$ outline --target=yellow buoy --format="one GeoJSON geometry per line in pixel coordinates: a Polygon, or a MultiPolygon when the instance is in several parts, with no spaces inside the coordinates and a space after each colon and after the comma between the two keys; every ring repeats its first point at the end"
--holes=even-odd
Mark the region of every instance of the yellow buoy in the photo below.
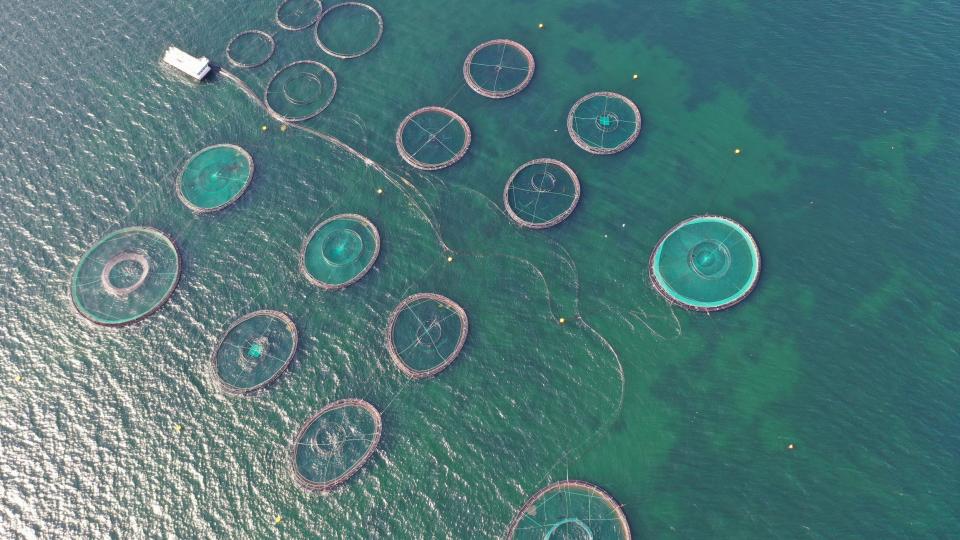
{"type": "Polygon", "coordinates": [[[638,74],[634,73],[632,77],[635,81],[636,80],[639,78],[638,74]]]}
{"type": "Polygon", "coordinates": [[[793,443],[789,443],[787,446],[788,451],[789,450],[793,450],[795,449],[795,445],[793,443]]]}
{"type": "Polygon", "coordinates": [[[738,155],[741,153],[741,149],[740,148],[736,148],[734,151],[735,154],[738,155]]]}
{"type": "Polygon", "coordinates": [[[182,427],[180,424],[176,424],[174,427],[174,430],[179,433],[182,429],[182,427]]]}
{"type": "Polygon", "coordinates": [[[538,26],[538,28],[543,29],[544,27],[544,23],[539,23],[538,26]]]}
{"type": "Polygon", "coordinates": [[[281,132],[285,132],[287,129],[287,125],[283,124],[285,125],[281,125],[280,130],[281,132]]]}
{"type": "Polygon", "coordinates": [[[15,381],[17,382],[21,382],[22,380],[22,376],[18,375],[15,377],[15,381]]]}
{"type": "Polygon", "coordinates": [[[448,255],[447,260],[448,263],[453,262],[453,257],[448,255]]]}
{"type": "Polygon", "coordinates": [[[274,521],[275,525],[279,525],[282,521],[282,517],[280,515],[276,515],[274,521]]]}
{"type": "Polygon", "coordinates": [[[383,194],[383,190],[382,188],[378,188],[376,191],[378,195],[382,195],[383,194]]]}
{"type": "Polygon", "coordinates": [[[559,319],[559,323],[561,324],[565,324],[565,318],[561,317],[559,319]]]}
{"type": "Polygon", "coordinates": [[[266,125],[262,125],[261,127],[261,131],[263,131],[263,132],[267,131],[268,127],[266,125]]]}

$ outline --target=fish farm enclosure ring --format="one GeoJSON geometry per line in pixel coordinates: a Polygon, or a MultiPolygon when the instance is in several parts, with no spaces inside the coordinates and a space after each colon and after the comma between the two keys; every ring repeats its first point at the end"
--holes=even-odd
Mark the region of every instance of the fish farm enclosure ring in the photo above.
{"type": "Polygon", "coordinates": [[[535,229],[544,229],[557,225],[572,214],[580,198],[580,184],[577,176],[571,168],[560,161],[548,158],[541,158],[527,162],[515,170],[506,183],[503,194],[504,207],[511,220],[523,227],[535,229]]]}
{"type": "Polygon", "coordinates": [[[288,368],[298,347],[298,330],[292,319],[284,313],[272,310],[259,310],[247,314],[233,322],[219,339],[211,355],[211,368],[215,379],[226,393],[237,395],[249,395],[271,384],[288,368]]]}
{"type": "Polygon", "coordinates": [[[108,234],[96,243],[82,256],[75,269],[70,286],[72,303],[80,314],[93,323],[108,326],[122,326],[139,321],[155,312],[169,299],[176,287],[181,273],[181,260],[175,244],[165,233],[150,227],[128,227],[108,234]]]}
{"type": "Polygon", "coordinates": [[[488,98],[499,99],[510,97],[520,92],[529,85],[535,70],[535,61],[529,50],[519,43],[508,39],[495,39],[480,44],[469,53],[463,65],[463,75],[468,86],[475,92],[488,98]]]}
{"type": "Polygon", "coordinates": [[[656,245],[649,259],[650,280],[655,290],[672,303],[691,310],[706,312],[716,311],[732,307],[746,298],[753,290],[758,282],[761,266],[760,252],[755,240],[745,227],[733,220],[722,216],[704,215],[687,219],[668,230],[656,245]]]}
{"type": "Polygon", "coordinates": [[[380,249],[380,235],[375,225],[365,217],[355,214],[340,214],[332,217],[318,224],[306,237],[301,248],[299,265],[301,272],[311,284],[327,290],[341,289],[350,286],[364,277],[372,267],[377,259],[380,249]]]}
{"type": "Polygon", "coordinates": [[[176,184],[177,195],[183,204],[195,213],[205,213],[218,211],[232,204],[241,197],[251,182],[254,170],[254,164],[251,155],[241,147],[233,144],[217,144],[203,149],[191,156],[181,171],[176,184]]]}
{"type": "Polygon", "coordinates": [[[471,133],[469,125],[462,117],[450,110],[441,107],[431,106],[415,110],[404,118],[397,130],[395,140],[398,151],[404,161],[420,170],[433,171],[449,167],[464,157],[471,143],[471,133]]]}
{"type": "Polygon", "coordinates": [[[318,20],[315,30],[315,40],[317,44],[325,53],[340,59],[349,59],[356,58],[368,53],[376,47],[382,37],[384,26],[382,17],[376,9],[367,4],[349,1],[334,5],[324,11],[318,20]],[[363,19],[368,19],[371,27],[369,32],[364,32],[359,29],[358,24],[354,23],[338,31],[330,25],[336,25],[336,17],[347,17],[351,13],[358,15],[363,19]],[[357,39],[361,41],[361,45],[342,43],[338,42],[357,39]]]}
{"type": "Polygon", "coordinates": [[[327,66],[319,62],[307,60],[300,60],[284,66],[270,79],[265,92],[264,102],[270,113],[282,121],[299,122],[315,117],[323,111],[333,100],[337,90],[337,79],[335,73],[327,66]]]}
{"type": "Polygon", "coordinates": [[[464,309],[447,297],[431,293],[419,293],[406,298],[390,313],[386,335],[386,344],[392,360],[403,373],[413,379],[421,379],[435,376],[449,366],[461,352],[467,337],[469,329],[468,317],[464,309]]]}
{"type": "Polygon", "coordinates": [[[572,106],[567,118],[568,134],[576,145],[590,153],[598,155],[605,155],[617,153],[629,147],[638,138],[641,127],[641,114],[634,102],[622,95],[611,92],[595,92],[582,97],[572,106]]]}
{"type": "Polygon", "coordinates": [[[299,31],[311,27],[319,18],[323,10],[321,0],[284,0],[278,7],[276,13],[275,18],[278,25],[285,30],[294,31],[299,31]]]}
{"type": "Polygon", "coordinates": [[[237,34],[231,39],[226,48],[226,55],[229,62],[233,65],[239,68],[253,68],[261,66],[271,58],[275,52],[276,48],[276,44],[274,38],[268,33],[258,30],[247,30],[237,34]],[[253,52],[262,55],[247,59],[237,58],[244,54],[239,51],[245,49],[254,49],[253,52]]]}
{"type": "Polygon", "coordinates": [[[573,538],[595,540],[631,540],[631,534],[629,525],[619,503],[610,495],[598,486],[578,480],[565,480],[548,485],[529,498],[514,517],[505,536],[506,540],[555,540],[573,538]]]}
{"type": "Polygon", "coordinates": [[[295,436],[290,453],[290,462],[295,482],[306,491],[329,491],[343,484],[367,462],[376,449],[381,437],[382,426],[380,413],[368,402],[358,399],[342,399],[326,405],[304,423],[295,436]]]}

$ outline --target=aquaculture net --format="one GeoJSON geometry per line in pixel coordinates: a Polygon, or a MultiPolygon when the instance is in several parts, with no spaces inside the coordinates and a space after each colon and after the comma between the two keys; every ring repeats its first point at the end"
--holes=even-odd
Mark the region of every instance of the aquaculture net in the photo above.
{"type": "Polygon", "coordinates": [[[392,312],[388,321],[387,338],[387,346],[392,359],[401,371],[411,378],[418,379],[434,376],[442,371],[453,362],[462,349],[468,333],[468,320],[466,312],[455,302],[446,297],[431,293],[419,293],[406,298],[392,312]]]}
{"type": "Polygon", "coordinates": [[[193,211],[200,213],[217,211],[228,206],[237,200],[249,186],[254,170],[253,160],[249,153],[241,147],[230,144],[220,144],[205,148],[191,157],[182,170],[177,183],[177,193],[182,202],[193,211]]]}
{"type": "Polygon", "coordinates": [[[293,358],[298,344],[298,333],[295,323],[285,313],[269,310],[262,310],[247,314],[233,323],[218,341],[212,353],[211,360],[214,375],[224,390],[234,394],[249,394],[267,386],[278,378],[289,365],[293,358]]]}
{"type": "Polygon", "coordinates": [[[539,229],[547,228],[558,224],[567,218],[574,210],[580,198],[580,183],[574,171],[564,163],[553,159],[543,158],[527,162],[514,171],[505,186],[503,197],[505,208],[509,217],[518,224],[524,227],[539,229]]]}
{"type": "Polygon", "coordinates": [[[528,500],[515,517],[505,537],[509,540],[549,540],[572,539],[595,540],[627,540],[631,538],[629,526],[619,504],[601,488],[585,482],[568,480],[545,487],[528,500]]]}
{"type": "Polygon", "coordinates": [[[346,287],[360,280],[372,267],[379,253],[380,245],[380,237],[375,225],[364,217],[354,214],[342,214],[330,218],[317,225],[307,236],[301,250],[300,263],[301,271],[310,282],[325,289],[337,289],[346,287]]]}
{"type": "Polygon", "coordinates": [[[396,145],[401,156],[407,163],[416,168],[430,171],[445,168],[457,162],[467,153],[471,140],[470,128],[464,119],[452,111],[439,107],[424,107],[409,114],[401,123],[396,134],[396,145]]]}
{"type": "Polygon", "coordinates": [[[495,39],[478,45],[468,55],[463,66],[463,72],[466,83],[475,92],[486,97],[498,99],[513,96],[530,84],[535,68],[534,56],[522,45],[514,41],[505,39],[495,39]]]}
{"type": "Polygon", "coordinates": [[[327,54],[342,59],[356,58],[370,52],[379,43],[384,29],[383,20],[379,12],[369,5],[358,2],[344,2],[335,5],[324,11],[316,26],[315,39],[318,46],[327,54]]]}
{"type": "Polygon", "coordinates": [[[379,442],[382,428],[380,414],[371,404],[359,399],[347,399],[334,402],[324,407],[308,420],[296,434],[291,452],[291,461],[295,480],[303,489],[325,491],[333,489],[345,482],[362,467],[374,452],[379,442]]]}
{"type": "Polygon", "coordinates": [[[282,120],[297,122],[307,120],[319,114],[332,102],[337,90],[337,79],[333,71],[322,63],[306,60],[302,60],[287,65],[277,72],[268,83],[264,100],[270,112],[282,120]]]}
{"type": "Polygon", "coordinates": [[[612,92],[596,92],[583,97],[575,103],[568,114],[567,123],[568,133],[576,145],[591,153],[603,155],[620,152],[632,144],[638,136],[641,128],[641,115],[636,105],[626,97],[612,92]]]}

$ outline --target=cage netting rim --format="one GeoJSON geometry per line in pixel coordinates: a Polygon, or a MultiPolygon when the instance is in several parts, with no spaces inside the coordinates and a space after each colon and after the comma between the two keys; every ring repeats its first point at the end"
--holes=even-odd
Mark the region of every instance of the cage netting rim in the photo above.
{"type": "Polygon", "coordinates": [[[373,50],[379,43],[382,37],[384,30],[384,23],[381,14],[374,8],[368,4],[354,1],[349,1],[333,5],[321,13],[316,22],[314,35],[315,41],[319,48],[327,54],[336,58],[345,60],[357,58],[366,54],[373,50]],[[371,45],[357,53],[341,53],[333,50],[325,44],[320,36],[320,27],[324,17],[338,8],[351,6],[365,9],[373,13],[377,20],[378,26],[378,33],[371,45]]]}
{"type": "Polygon", "coordinates": [[[245,396],[250,395],[274,383],[289,367],[298,349],[299,341],[299,333],[296,325],[290,316],[283,312],[275,310],[265,309],[251,312],[244,315],[232,322],[219,338],[214,347],[210,358],[212,374],[221,389],[226,393],[239,396],[245,396]],[[277,369],[275,373],[265,380],[251,387],[237,387],[224,380],[220,375],[219,371],[218,354],[225,340],[231,332],[245,322],[260,316],[277,319],[284,325],[290,334],[293,343],[290,351],[282,366],[277,369]]]}
{"type": "Polygon", "coordinates": [[[382,420],[379,411],[371,404],[363,399],[353,398],[345,398],[327,404],[305,421],[295,435],[290,450],[290,464],[295,482],[303,489],[308,492],[321,491],[330,491],[345,483],[367,463],[378,447],[382,433],[382,420]],[[334,479],[324,482],[317,482],[310,480],[300,473],[297,462],[297,451],[300,441],[315,421],[322,416],[332,411],[349,407],[354,407],[366,411],[372,418],[376,427],[370,446],[365,452],[350,468],[334,479]]]}
{"type": "Polygon", "coordinates": [[[446,296],[434,293],[417,293],[407,297],[396,306],[389,316],[386,334],[386,344],[391,358],[395,364],[407,377],[416,380],[434,377],[451,365],[461,353],[469,332],[469,321],[466,311],[458,304],[446,296]],[[442,304],[457,315],[461,323],[461,328],[458,341],[454,348],[441,363],[427,370],[419,370],[411,367],[402,358],[394,342],[394,331],[397,320],[401,312],[410,305],[421,300],[427,300],[442,304]]]}
{"type": "Polygon", "coordinates": [[[526,47],[517,41],[503,38],[498,38],[481,43],[470,51],[463,64],[463,76],[468,86],[477,94],[493,99],[503,99],[517,94],[526,88],[530,83],[533,77],[536,65],[534,57],[526,47]],[[488,46],[502,45],[511,47],[518,51],[528,61],[528,70],[524,80],[515,87],[502,91],[488,90],[478,84],[472,75],[470,67],[477,53],[488,46]]]}
{"type": "Polygon", "coordinates": [[[581,187],[578,177],[571,167],[558,160],[550,158],[539,158],[524,163],[511,174],[504,188],[503,197],[504,206],[509,218],[522,227],[533,229],[545,229],[555,226],[567,219],[574,211],[578,205],[581,194],[581,187]],[[509,200],[510,189],[519,173],[527,168],[539,164],[547,164],[559,167],[570,177],[575,189],[574,198],[570,205],[565,211],[551,219],[541,223],[524,220],[514,210],[509,200]]]}
{"type": "Polygon", "coordinates": [[[420,170],[427,171],[436,171],[450,166],[461,160],[469,149],[472,139],[471,129],[466,121],[458,114],[446,108],[437,106],[428,106],[417,109],[406,116],[398,127],[395,138],[396,145],[401,158],[410,165],[420,170]],[[464,132],[464,141],[461,149],[448,160],[435,164],[419,161],[404,148],[402,137],[405,129],[416,116],[430,112],[434,112],[445,115],[460,125],[464,132]]]}
{"type": "Polygon", "coordinates": [[[250,153],[245,149],[238,145],[229,143],[221,143],[212,145],[205,147],[191,155],[186,161],[184,165],[181,169],[176,182],[176,193],[181,202],[194,213],[200,214],[217,212],[235,203],[248,189],[252,181],[255,167],[253,159],[250,153]],[[216,148],[229,148],[235,151],[245,159],[247,163],[249,171],[246,180],[240,190],[225,202],[217,206],[208,208],[199,206],[192,202],[183,191],[183,176],[187,169],[194,159],[210,150],[218,149],[216,148]]]}
{"type": "Polygon", "coordinates": [[[171,236],[159,229],[149,226],[129,226],[108,233],[91,245],[87,249],[76,264],[70,284],[70,292],[71,302],[76,312],[84,319],[98,326],[111,327],[121,327],[131,325],[141,321],[152,315],[165,305],[175,291],[182,275],[182,259],[175,242],[171,236]],[[97,318],[82,307],[81,302],[77,297],[77,291],[74,285],[74,280],[78,271],[89,256],[95,249],[107,241],[120,235],[137,232],[153,235],[163,240],[174,254],[176,262],[176,274],[165,294],[149,310],[130,318],[118,321],[105,321],[97,318]]]}
{"type": "Polygon", "coordinates": [[[633,144],[639,136],[641,130],[642,118],[638,107],[632,100],[621,94],[607,91],[598,91],[583,96],[574,103],[567,116],[567,128],[569,136],[578,147],[592,154],[599,155],[608,155],[621,152],[633,144]],[[585,102],[595,97],[602,97],[620,100],[629,107],[637,119],[635,129],[627,139],[615,147],[611,148],[604,148],[591,145],[578,134],[575,129],[575,118],[577,109],[585,102]]]}
{"type": "Polygon", "coordinates": [[[258,67],[264,64],[272,58],[276,50],[276,43],[273,37],[268,33],[264,31],[256,29],[250,29],[235,34],[227,44],[225,52],[229,63],[237,68],[246,69],[250,69],[258,67]],[[265,38],[270,46],[270,51],[261,61],[252,63],[244,63],[236,60],[231,53],[231,48],[237,40],[246,35],[257,35],[265,38]]]}
{"type": "Polygon", "coordinates": [[[322,0],[314,0],[318,8],[318,12],[315,18],[307,24],[299,26],[293,26],[285,24],[280,17],[280,13],[284,6],[294,0],[283,0],[278,6],[275,15],[275,22],[282,28],[289,31],[300,31],[308,28],[314,25],[321,15],[323,11],[322,0]]]}
{"type": "Polygon", "coordinates": [[[366,217],[358,214],[350,213],[346,213],[333,216],[316,225],[306,236],[301,247],[299,259],[299,265],[301,273],[311,284],[326,290],[337,290],[346,288],[361,280],[371,270],[378,258],[381,246],[381,239],[378,228],[366,217]],[[371,232],[374,238],[374,252],[368,263],[356,276],[341,284],[328,283],[314,277],[306,266],[306,251],[312,239],[324,226],[338,220],[350,220],[361,224],[371,232]]]}
{"type": "Polygon", "coordinates": [[[336,95],[338,87],[338,83],[336,75],[334,71],[326,65],[320,62],[312,60],[299,60],[290,63],[280,68],[271,78],[268,82],[264,93],[264,97],[263,101],[269,113],[281,122],[301,122],[313,118],[323,112],[332,102],[336,95]],[[305,115],[297,116],[288,116],[281,114],[273,108],[269,99],[271,86],[282,73],[288,69],[300,64],[305,64],[317,66],[332,78],[332,88],[330,96],[320,108],[305,115]]]}
{"type": "Polygon", "coordinates": [[[728,309],[745,300],[754,290],[758,284],[762,265],[759,247],[755,239],[748,229],[735,220],[724,216],[712,214],[703,214],[690,217],[671,227],[658,241],[651,253],[648,264],[649,279],[654,289],[669,302],[685,309],[702,312],[713,312],[728,309]],[[668,286],[663,286],[657,263],[659,254],[664,243],[672,234],[688,224],[699,221],[720,221],[730,226],[742,235],[747,242],[755,258],[756,263],[749,280],[732,299],[717,304],[705,305],[693,304],[695,300],[682,298],[680,294],[675,295],[671,293],[668,286]]]}
{"type": "Polygon", "coordinates": [[[594,484],[579,480],[561,480],[548,485],[542,488],[529,498],[517,512],[511,522],[505,535],[505,540],[513,540],[518,526],[522,520],[539,501],[548,493],[555,490],[572,489],[578,489],[585,490],[602,499],[615,514],[623,532],[622,540],[631,540],[632,536],[629,524],[621,506],[614,497],[602,488],[594,484]]]}

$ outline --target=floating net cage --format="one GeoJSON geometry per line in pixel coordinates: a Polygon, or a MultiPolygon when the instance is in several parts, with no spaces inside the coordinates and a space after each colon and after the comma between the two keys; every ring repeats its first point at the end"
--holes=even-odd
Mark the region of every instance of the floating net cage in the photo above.
{"type": "Polygon", "coordinates": [[[177,285],[181,270],[180,256],[174,243],[165,233],[151,227],[128,227],[109,233],[91,247],[81,258],[73,274],[70,287],[72,302],[81,315],[94,323],[109,326],[121,326],[139,321],[155,312],[169,299],[177,285]]]}
{"type": "Polygon", "coordinates": [[[456,358],[462,349],[467,337],[469,327],[467,314],[460,306],[450,299],[439,294],[427,293],[419,293],[406,298],[390,313],[386,337],[386,343],[392,360],[403,373],[413,379],[421,379],[435,376],[449,366],[456,358]]]}
{"type": "Polygon", "coordinates": [[[631,100],[619,94],[611,92],[595,92],[581,98],[572,107],[567,118],[568,133],[575,144],[590,153],[600,155],[614,154],[628,148],[637,138],[641,128],[641,117],[639,109],[631,100]]]}
{"type": "Polygon", "coordinates": [[[372,267],[376,260],[380,249],[380,235],[375,225],[366,218],[355,214],[341,214],[330,218],[317,225],[305,238],[300,255],[300,270],[310,283],[327,290],[342,289],[362,279],[372,267]]]}
{"type": "Polygon", "coordinates": [[[650,277],[653,287],[669,301],[687,309],[708,312],[726,309],[742,301],[755,287],[759,277],[761,262],[759,249],[753,237],[743,226],[731,219],[719,216],[704,215],[692,217],[671,228],[659,241],[651,254],[649,262],[650,277]]]}
{"type": "Polygon", "coordinates": [[[409,165],[421,170],[432,171],[449,167],[464,157],[471,143],[471,132],[469,126],[461,116],[445,108],[430,106],[413,111],[403,119],[396,133],[396,145],[401,156],[409,165]]]}
{"type": "Polygon", "coordinates": [[[220,210],[230,205],[242,196],[251,182],[254,170],[253,160],[249,153],[239,146],[231,144],[217,144],[203,149],[190,157],[181,171],[176,185],[177,195],[186,207],[197,213],[206,213],[220,210]]]}
{"type": "Polygon", "coordinates": [[[290,317],[282,312],[270,310],[259,310],[245,315],[234,322],[219,339],[211,354],[211,367],[216,380],[224,391],[231,394],[244,395],[253,393],[271,384],[285,371],[291,362],[297,349],[298,341],[297,327],[290,317]]]}
{"type": "Polygon", "coordinates": [[[229,62],[239,68],[253,68],[263,65],[272,57],[276,49],[275,39],[268,33],[258,30],[247,30],[237,34],[231,39],[226,48],[226,55],[229,62]]]}
{"type": "Polygon", "coordinates": [[[329,491],[344,483],[366,463],[376,449],[381,437],[382,427],[380,414],[370,403],[359,399],[343,399],[327,405],[307,420],[297,433],[291,451],[291,463],[295,482],[307,491],[329,491]]]}
{"type": "Polygon", "coordinates": [[[369,5],[358,2],[344,2],[330,7],[322,13],[317,23],[315,34],[316,43],[326,53],[339,59],[350,59],[359,57],[373,50],[381,39],[384,28],[383,20],[379,12],[369,5]]]}
{"type": "Polygon", "coordinates": [[[506,39],[496,39],[479,44],[469,53],[463,65],[463,75],[468,86],[475,92],[488,98],[501,99],[515,95],[528,86],[534,74],[535,64],[533,55],[522,44],[506,39]]]}
{"type": "Polygon", "coordinates": [[[619,504],[604,490],[590,483],[573,480],[566,480],[549,485],[536,493],[523,505],[511,523],[506,536],[507,540],[535,539],[540,540],[580,539],[589,540],[629,540],[631,536],[629,525],[619,504]]]}
{"type": "Polygon", "coordinates": [[[299,31],[307,28],[314,24],[321,16],[323,9],[321,0],[284,0],[278,7],[276,13],[276,22],[282,28],[291,31],[299,31]]]}
{"type": "Polygon", "coordinates": [[[264,101],[271,114],[284,121],[298,122],[310,119],[321,113],[333,100],[337,90],[337,79],[335,73],[323,63],[307,60],[290,63],[281,69],[272,77],[267,86],[264,101]]]}
{"type": "Polygon", "coordinates": [[[505,209],[511,220],[523,227],[535,229],[542,229],[554,226],[565,220],[574,210],[580,198],[580,184],[577,176],[571,168],[560,161],[548,158],[541,158],[527,162],[514,171],[505,186],[503,196],[505,209]]]}

